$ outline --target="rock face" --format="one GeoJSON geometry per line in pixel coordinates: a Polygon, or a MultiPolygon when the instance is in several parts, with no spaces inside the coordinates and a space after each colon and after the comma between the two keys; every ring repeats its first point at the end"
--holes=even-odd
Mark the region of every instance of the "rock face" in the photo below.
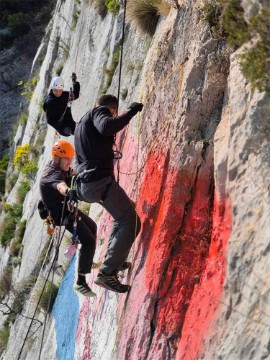
{"type": "Polygon", "coordinates": [[[17,51],[14,48],[1,52],[0,57],[0,85],[1,107],[0,134],[0,156],[1,158],[9,146],[9,138],[12,132],[12,127],[18,118],[18,114],[22,109],[23,104],[21,96],[22,89],[18,85],[19,82],[28,80],[28,76],[31,69],[32,60],[19,55],[17,51]]]}
{"type": "MultiPolygon", "coordinates": [[[[93,281],[98,273],[96,269],[89,277],[89,285],[98,293],[94,301],[77,296],[72,289],[75,259],[70,265],[62,282],[52,313],[47,322],[43,343],[40,329],[22,350],[29,321],[18,317],[12,328],[9,344],[3,359],[17,359],[21,348],[21,359],[37,359],[40,350],[42,359],[96,359],[109,360],[168,359],[184,360],[207,359],[270,359],[268,312],[269,299],[269,230],[268,219],[270,211],[269,190],[270,166],[268,153],[270,149],[269,100],[265,94],[252,91],[240,71],[236,53],[229,55],[222,41],[213,39],[206,22],[198,19],[196,0],[192,5],[182,1],[178,9],[172,8],[167,18],[161,18],[148,50],[148,38],[127,26],[124,46],[121,88],[126,90],[127,96],[119,102],[123,111],[131,101],[143,101],[144,109],[117,138],[123,148],[123,158],[120,163],[120,184],[135,202],[142,228],[130,254],[132,269],[122,281],[131,283],[131,291],[125,295],[116,294],[96,287],[93,281]]],[[[102,68],[109,66],[112,55],[120,42],[123,13],[114,18],[110,13],[102,20],[88,2],[58,1],[46,54],[29,111],[33,118],[38,116],[34,100],[46,91],[55,66],[63,61],[63,43],[69,46],[69,54],[64,63],[62,75],[67,85],[72,71],[76,71],[81,87],[81,96],[72,106],[72,113],[77,121],[94,103],[104,79],[102,68]],[[71,30],[73,11],[81,12],[75,28],[71,30]]],[[[105,254],[112,220],[100,205],[91,205],[90,216],[98,222],[98,243],[95,261],[102,261],[105,254]]],[[[20,279],[27,278],[34,266],[34,262],[42,247],[29,236],[25,235],[23,259],[19,275],[20,279]]],[[[36,234],[42,226],[36,211],[38,187],[37,181],[26,200],[24,216],[29,219],[26,234],[36,234]]],[[[48,159],[54,139],[50,128],[45,141],[45,150],[40,159],[39,179],[42,168],[48,159]]],[[[107,93],[117,94],[119,70],[118,65],[107,93]]],[[[30,127],[27,123],[23,144],[31,140],[30,127]]],[[[34,311],[29,307],[27,316],[34,311]]]]}

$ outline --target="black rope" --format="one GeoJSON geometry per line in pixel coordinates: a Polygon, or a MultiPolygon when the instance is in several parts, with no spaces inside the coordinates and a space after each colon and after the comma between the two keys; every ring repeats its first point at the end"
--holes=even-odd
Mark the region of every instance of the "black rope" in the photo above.
{"type": "MultiPolygon", "coordinates": [[[[53,285],[55,272],[56,269],[54,265],[53,269],[52,278],[50,286],[50,293],[48,302],[47,307],[47,309],[43,325],[43,328],[41,342],[39,353],[39,355],[38,359],[40,360],[41,358],[41,356],[43,345],[45,333],[45,331],[47,320],[49,309],[51,304],[52,294],[53,285]]],[[[55,261],[54,264],[55,266],[55,261]]]]}
{"type": "Polygon", "coordinates": [[[54,266],[57,253],[56,253],[50,268],[43,287],[37,304],[33,315],[27,332],[21,349],[18,358],[18,360],[20,359],[23,349],[27,340],[28,335],[30,331],[34,318],[38,309],[38,307],[40,303],[42,296],[46,286],[50,273],[54,266]]]}
{"type": "MultiPolygon", "coordinates": [[[[124,40],[125,32],[125,28],[126,10],[126,0],[124,0],[124,15],[122,27],[122,31],[121,46],[120,58],[119,65],[119,71],[118,88],[118,96],[117,94],[118,102],[118,108],[119,108],[120,91],[121,85],[121,78],[122,70],[123,54],[124,40]]],[[[117,116],[118,114],[118,109],[117,110],[117,116]]]]}
{"type": "MultiPolygon", "coordinates": [[[[44,338],[47,319],[48,314],[52,296],[52,292],[54,277],[56,269],[55,264],[57,264],[58,257],[59,253],[59,249],[64,235],[65,229],[64,229],[61,239],[60,236],[60,232],[59,235],[59,239],[57,243],[56,252],[53,265],[54,265],[53,269],[52,278],[51,282],[49,299],[47,307],[47,310],[44,322],[42,335],[41,346],[40,344],[39,360],[41,359],[41,356],[44,338]]],[[[78,209],[77,202],[75,202],[70,210],[69,215],[64,222],[64,217],[67,197],[65,197],[62,209],[60,225],[60,230],[63,223],[66,227],[67,222],[68,223],[71,213],[74,213],[73,232],[72,240],[72,244],[76,243],[77,231],[77,225],[78,209]]],[[[73,176],[71,182],[71,186],[72,190],[74,188],[74,184],[75,176],[73,176]]]]}
{"type": "MultiPolygon", "coordinates": [[[[117,98],[118,98],[117,116],[118,116],[119,104],[120,95],[121,81],[122,70],[123,56],[124,40],[125,34],[126,10],[126,6],[127,0],[124,0],[124,15],[122,27],[121,49],[120,55],[119,68],[118,90],[117,98]]],[[[118,160],[117,165],[117,182],[119,183],[120,166],[120,162],[118,160]]],[[[121,151],[119,151],[116,147],[116,152],[121,154],[121,157],[118,159],[121,159],[122,155],[121,151]]]]}
{"type": "MultiPolygon", "coordinates": [[[[20,358],[26,342],[32,325],[37,311],[43,294],[49,278],[51,272],[54,267],[55,264],[58,259],[59,249],[59,247],[63,238],[65,231],[65,227],[63,232],[60,237],[61,229],[62,224],[63,226],[64,220],[64,216],[66,204],[66,196],[64,199],[61,216],[60,224],[59,229],[60,229],[59,234],[59,239],[54,257],[47,276],[44,283],[40,296],[38,301],[33,315],[29,326],[22,346],[17,360],[21,359],[20,358]]],[[[43,335],[42,338],[42,342],[39,356],[41,355],[41,351],[43,342],[43,335]]]]}

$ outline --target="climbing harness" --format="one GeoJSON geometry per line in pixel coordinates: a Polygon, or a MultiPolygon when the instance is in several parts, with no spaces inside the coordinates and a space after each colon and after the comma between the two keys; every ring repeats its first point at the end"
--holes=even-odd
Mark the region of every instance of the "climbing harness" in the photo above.
{"type": "MultiPolygon", "coordinates": [[[[77,235],[77,231],[78,211],[78,202],[76,201],[71,201],[73,202],[69,202],[68,207],[70,214],[72,213],[74,214],[73,221],[72,239],[72,243],[71,244],[67,249],[64,254],[67,258],[71,259],[74,255],[76,252],[78,246],[79,240],[77,235]]],[[[73,176],[71,182],[71,189],[74,189],[74,185],[76,180],[76,176],[73,176]]]]}
{"type": "Polygon", "coordinates": [[[48,235],[52,235],[54,233],[55,227],[55,223],[52,217],[50,216],[52,215],[48,215],[44,222],[45,224],[46,226],[47,224],[47,233],[48,235]]]}
{"type": "MultiPolygon", "coordinates": [[[[78,202],[76,201],[71,201],[73,202],[69,204],[69,209],[70,213],[74,213],[73,229],[72,238],[72,245],[74,245],[78,243],[77,238],[77,229],[78,211],[78,202]]],[[[70,189],[74,189],[75,176],[72,176],[71,185],[70,189]]]]}
{"type": "MultiPolygon", "coordinates": [[[[55,272],[58,266],[57,264],[59,253],[59,249],[65,232],[67,221],[68,223],[70,214],[65,218],[65,212],[67,200],[65,196],[63,203],[60,223],[58,227],[59,231],[53,233],[51,240],[50,245],[45,256],[40,270],[37,279],[39,279],[41,275],[41,271],[42,271],[47,260],[48,255],[50,251],[52,244],[55,243],[55,252],[50,266],[42,288],[40,296],[35,309],[30,323],[21,348],[17,360],[20,359],[32,325],[44,292],[48,283],[50,274],[52,273],[52,278],[50,292],[51,295],[53,282],[55,272]],[[63,232],[60,231],[63,225],[64,227],[63,232]]],[[[38,359],[41,359],[41,354],[44,338],[46,322],[48,311],[47,311],[44,322],[40,350],[38,359]]],[[[50,300],[47,305],[50,306],[50,300]]]]}
{"type": "Polygon", "coordinates": [[[73,92],[72,88],[70,88],[68,101],[65,109],[62,115],[58,121],[59,125],[63,120],[65,115],[68,108],[72,108],[71,107],[73,101],[73,97],[72,96],[73,92]]]}

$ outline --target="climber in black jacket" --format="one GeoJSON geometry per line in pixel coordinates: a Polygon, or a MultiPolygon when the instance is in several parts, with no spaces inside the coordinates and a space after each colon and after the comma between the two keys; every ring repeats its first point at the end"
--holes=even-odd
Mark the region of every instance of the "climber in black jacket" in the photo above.
{"type": "Polygon", "coordinates": [[[102,95],[97,102],[97,106],[85,114],[77,124],[74,135],[74,139],[77,162],[78,163],[76,188],[78,196],[84,201],[91,203],[98,202],[110,213],[114,220],[113,226],[108,243],[107,253],[95,283],[108,289],[116,292],[123,293],[128,291],[130,285],[125,285],[120,283],[117,276],[119,269],[125,268],[128,264],[126,260],[135,238],[140,230],[140,221],[136,213],[134,204],[115,179],[113,167],[114,163],[114,156],[113,147],[115,134],[125,127],[136,114],[143,109],[143,104],[139,103],[132,103],[127,111],[122,116],[116,116],[118,107],[118,99],[112,95],[102,95]]]}
{"type": "MultiPolygon", "coordinates": [[[[60,138],[52,147],[52,159],[47,165],[40,179],[40,192],[43,204],[45,205],[54,221],[55,225],[62,226],[62,212],[64,209],[65,227],[70,233],[74,233],[74,228],[75,214],[71,212],[68,206],[63,209],[66,196],[70,201],[77,202],[76,190],[70,188],[72,173],[71,165],[74,157],[74,148],[70,143],[60,138]]],[[[86,274],[90,273],[93,262],[96,244],[97,227],[94,221],[80,210],[78,210],[76,232],[81,245],[78,255],[78,270],[77,281],[74,287],[75,290],[87,297],[92,297],[96,294],[91,290],[86,282],[86,274]]]]}
{"type": "Polygon", "coordinates": [[[69,103],[70,101],[75,100],[79,97],[80,89],[80,84],[77,80],[75,73],[72,73],[73,90],[72,87],[70,91],[63,91],[64,85],[63,79],[61,77],[57,77],[53,78],[51,85],[51,90],[46,98],[44,103],[43,108],[46,113],[46,118],[48,124],[55,128],[58,133],[63,136],[69,136],[74,134],[76,123],[73,119],[70,108],[69,103]]]}

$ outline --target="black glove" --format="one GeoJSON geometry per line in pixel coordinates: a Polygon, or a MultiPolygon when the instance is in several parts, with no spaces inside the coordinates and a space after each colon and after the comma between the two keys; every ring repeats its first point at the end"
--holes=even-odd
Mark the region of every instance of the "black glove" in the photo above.
{"type": "Polygon", "coordinates": [[[144,105],[141,103],[133,102],[129,107],[129,108],[135,116],[136,113],[137,115],[137,113],[142,111],[144,105]]]}
{"type": "Polygon", "coordinates": [[[75,189],[69,189],[71,188],[67,189],[66,194],[70,201],[78,202],[77,201],[78,199],[77,194],[75,189]]]}
{"type": "Polygon", "coordinates": [[[73,72],[71,78],[72,78],[72,82],[75,83],[77,79],[76,73],[73,72]]]}

